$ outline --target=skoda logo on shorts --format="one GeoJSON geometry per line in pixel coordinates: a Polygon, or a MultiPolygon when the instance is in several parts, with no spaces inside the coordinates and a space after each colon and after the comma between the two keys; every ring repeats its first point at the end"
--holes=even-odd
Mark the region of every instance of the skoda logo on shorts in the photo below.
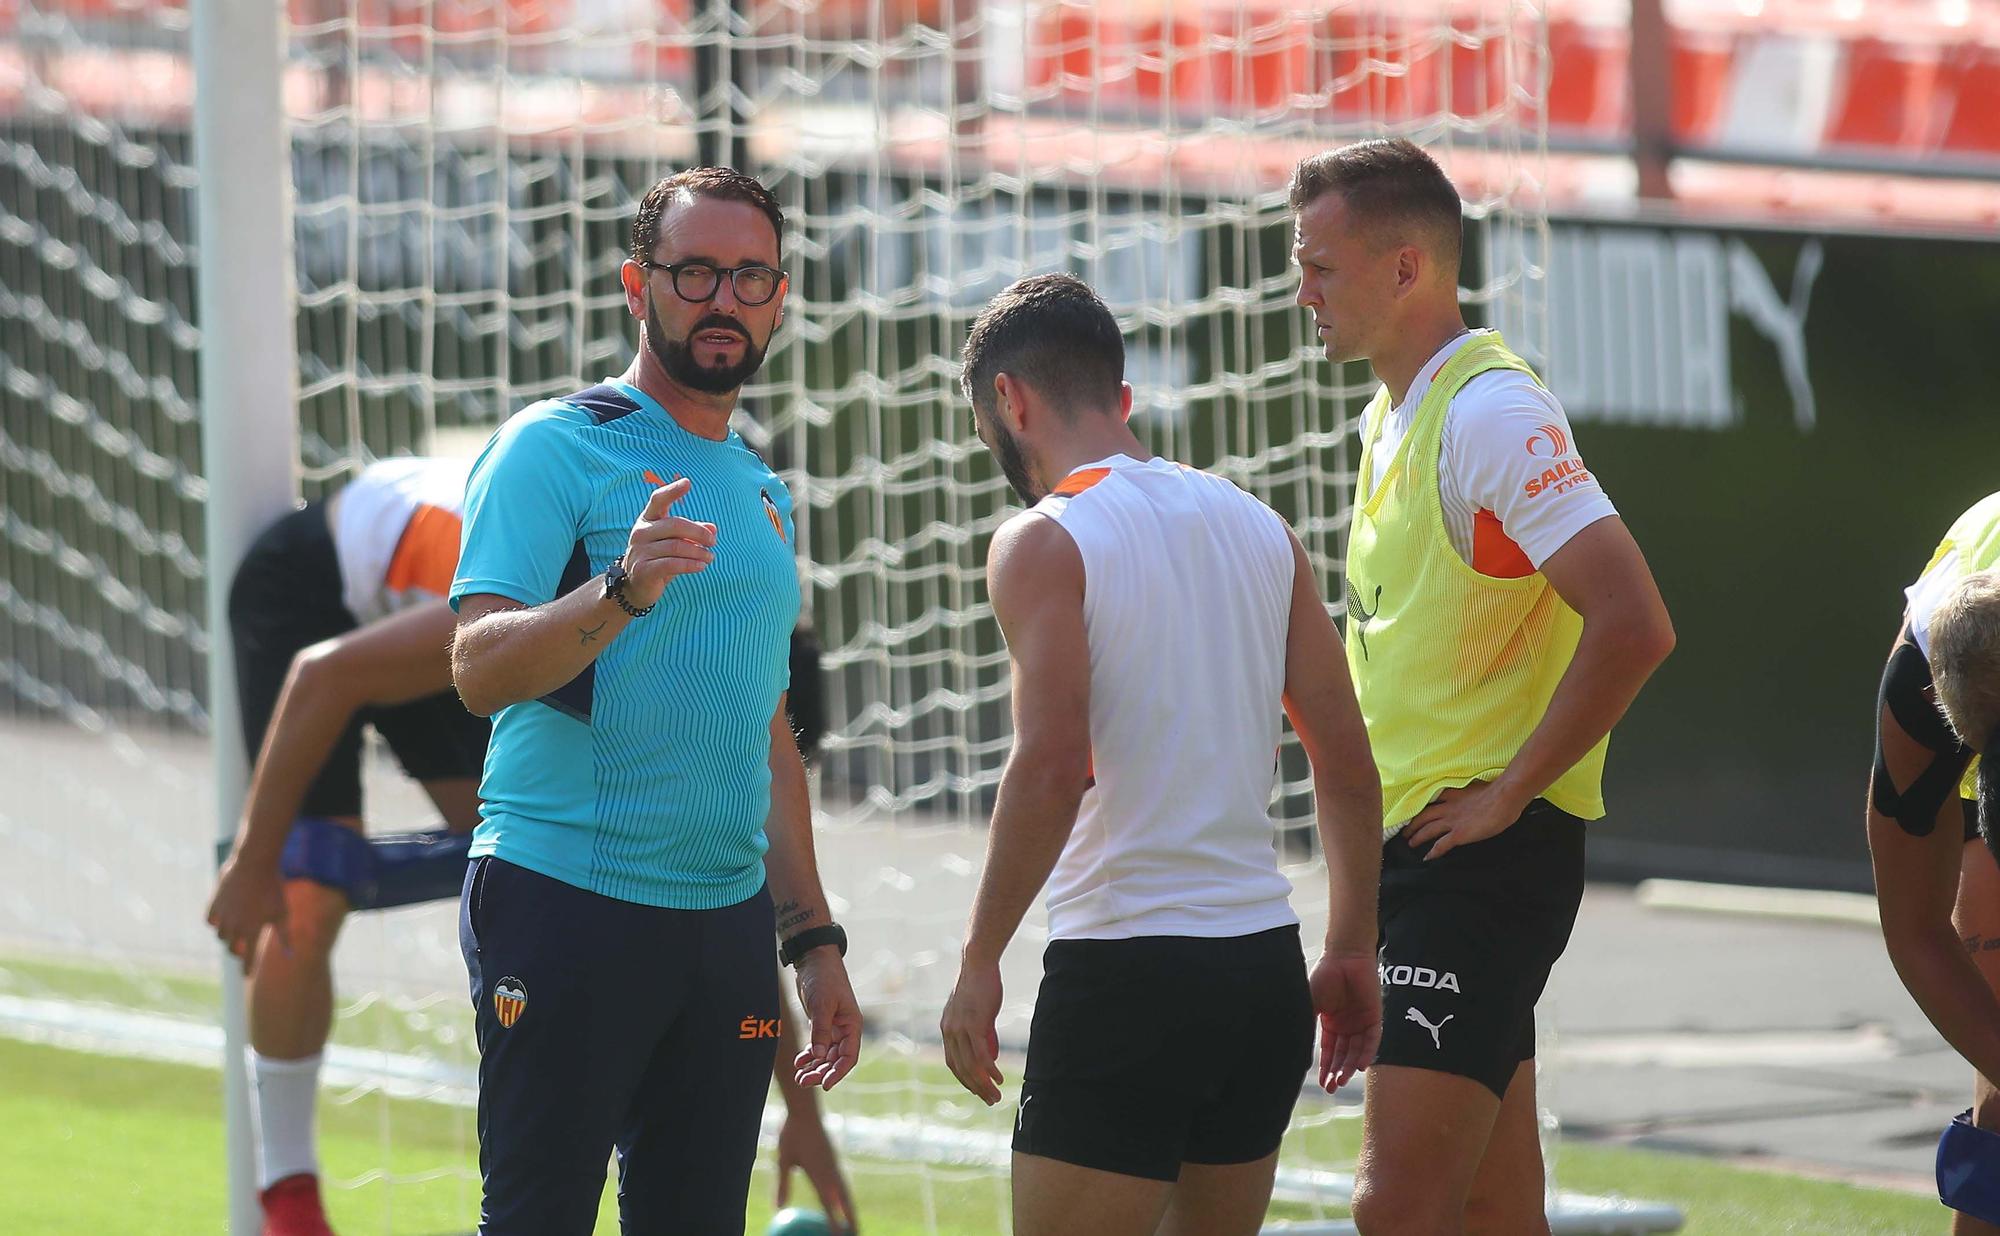
{"type": "Polygon", "coordinates": [[[518,978],[510,976],[499,980],[494,987],[493,998],[496,1014],[502,1028],[511,1028],[524,1013],[527,1002],[527,992],[524,983],[518,978]]]}

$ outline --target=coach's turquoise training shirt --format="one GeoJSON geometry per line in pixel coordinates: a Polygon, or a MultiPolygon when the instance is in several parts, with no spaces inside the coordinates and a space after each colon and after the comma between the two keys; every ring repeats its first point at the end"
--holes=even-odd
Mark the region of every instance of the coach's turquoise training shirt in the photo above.
{"type": "Polygon", "coordinates": [[[489,592],[535,606],[570,592],[624,551],[633,524],[656,486],[686,475],[693,487],[671,513],[718,527],[714,561],[701,571],[675,578],[652,613],[629,623],[582,676],[545,698],[507,706],[495,719],[481,786],[482,818],[469,853],[494,856],[596,893],[640,904],[706,910],[742,901],[761,887],[770,795],[770,723],[789,678],[789,638],[800,608],[790,496],[767,465],[735,433],[720,443],[685,431],[656,401],[628,383],[612,381],[522,410],[497,431],[472,468],[465,499],[462,552],[450,600],[489,592]]]}

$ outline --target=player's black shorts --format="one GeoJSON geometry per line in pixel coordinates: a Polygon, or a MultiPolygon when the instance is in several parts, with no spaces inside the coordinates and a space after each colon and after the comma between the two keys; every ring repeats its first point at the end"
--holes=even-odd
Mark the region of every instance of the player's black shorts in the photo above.
{"type": "Polygon", "coordinates": [[[1257,1161],[1277,1151],[1311,1063],[1314,1017],[1297,926],[1290,926],[1246,936],[1225,938],[1147,937],[1118,940],[1057,940],[1046,947],[1044,980],[1035,1007],[1013,1143],[1014,1151],[1130,1176],[1173,1182],[1183,1163],[1223,1165],[1257,1161]]]}
{"type": "Polygon", "coordinates": [[[461,904],[460,941],[468,972],[480,1057],[477,1119],[483,1189],[481,1236],[588,1236],[594,1230],[610,1151],[617,1149],[623,1232],[741,1236],[764,1102],[770,1086],[781,1013],[774,915],[767,889],[737,904],[710,910],[679,910],[640,905],[596,894],[490,856],[469,865],[461,904]]]}
{"type": "Polygon", "coordinates": [[[1467,1076],[1502,1096],[1519,1064],[1535,1057],[1535,1007],[1555,963],[1567,946],[1580,904],[1584,881],[1585,824],[1543,800],[1536,800],[1511,827],[1492,838],[1460,847],[1429,863],[1406,841],[1407,830],[1384,844],[1379,913],[1384,1032],[1377,1062],[1467,1076]]]}
{"type": "MultiPolygon", "coordinates": [[[[307,647],[357,629],[358,623],[344,605],[340,568],[323,506],[314,502],[273,522],[254,542],[233,580],[229,601],[229,618],[236,659],[239,705],[247,755],[254,761],[295,655],[307,647]]],[[[399,706],[365,710],[349,725],[305,796],[303,815],[358,815],[361,810],[361,728],[370,723],[382,735],[406,771],[417,780],[480,777],[491,723],[468,712],[452,690],[399,706]]]]}

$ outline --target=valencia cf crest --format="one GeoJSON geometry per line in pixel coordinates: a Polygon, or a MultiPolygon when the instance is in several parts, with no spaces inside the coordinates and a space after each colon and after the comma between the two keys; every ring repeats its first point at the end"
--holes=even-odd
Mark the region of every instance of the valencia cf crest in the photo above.
{"type": "Polygon", "coordinates": [[[527,993],[525,985],[519,978],[509,976],[501,978],[494,987],[493,998],[496,1014],[502,1028],[511,1028],[524,1013],[527,1003],[527,993]]]}
{"type": "Polygon", "coordinates": [[[781,542],[786,540],[781,516],[777,507],[767,490],[760,490],[760,494],[767,517],[781,542]]]}

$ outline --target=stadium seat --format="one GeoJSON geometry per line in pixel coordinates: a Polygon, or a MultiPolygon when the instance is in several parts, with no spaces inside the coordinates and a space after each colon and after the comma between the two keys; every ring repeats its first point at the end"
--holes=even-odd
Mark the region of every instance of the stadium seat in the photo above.
{"type": "Polygon", "coordinates": [[[1977,43],[1964,45],[1957,49],[1952,66],[1953,96],[1949,121],[1945,126],[1939,144],[1943,150],[1957,154],[2000,156],[2000,45],[1977,43]]]}
{"type": "Polygon", "coordinates": [[[1198,21],[1177,15],[1144,19],[1128,24],[1124,21],[1101,23],[1100,28],[1107,36],[1122,35],[1130,40],[1133,62],[1132,86],[1138,101],[1154,109],[1164,104],[1189,105],[1207,96],[1203,88],[1204,31],[1198,21]]]}
{"type": "Polygon", "coordinates": [[[1314,91],[1312,21],[1279,3],[1240,11],[1233,6],[1190,6],[1165,13],[1132,11],[1121,6],[1066,3],[1039,11],[1030,38],[1024,78],[1031,91],[1146,108],[1214,108],[1243,113],[1280,108],[1314,91]]]}
{"type": "Polygon", "coordinates": [[[1846,40],[1844,81],[1823,141],[1830,147],[1894,147],[1915,154],[1932,147],[1950,101],[1939,89],[1941,47],[1935,41],[1874,37],[1846,40]]]}
{"type": "Polygon", "coordinates": [[[1547,101],[1548,122],[1552,133],[1615,138],[1629,127],[1628,30],[1613,25],[1551,17],[1548,36],[1551,75],[1547,101]]]}
{"type": "Polygon", "coordinates": [[[1129,105],[1136,101],[1135,77],[1138,41],[1137,30],[1118,12],[1084,3],[1067,2],[1039,10],[1029,36],[1029,51],[1023,77],[1030,92],[1084,100],[1094,95],[1105,103],[1129,105]]]}
{"type": "Polygon", "coordinates": [[[1238,12],[1210,7],[1202,16],[1204,38],[1197,69],[1207,82],[1217,106],[1238,112],[1267,111],[1285,106],[1317,89],[1313,69],[1313,22],[1295,8],[1273,3],[1238,12]]]}
{"type": "Polygon", "coordinates": [[[1351,9],[1340,9],[1327,18],[1331,54],[1327,82],[1331,89],[1331,110],[1337,118],[1371,117],[1391,121],[1431,115],[1440,107],[1443,75],[1449,71],[1448,40],[1445,28],[1430,20],[1400,22],[1379,14],[1364,16],[1351,9]]]}
{"type": "MultiPolygon", "coordinates": [[[[1509,97],[1509,44],[1500,30],[1466,23],[1455,25],[1450,53],[1451,111],[1458,116],[1498,115],[1502,110],[1517,105],[1509,97]]],[[[1514,80],[1527,94],[1526,83],[1517,79],[1532,67],[1524,59],[1513,67],[1514,80]]]]}
{"type": "Polygon", "coordinates": [[[1729,30],[1708,26],[1670,26],[1671,129],[1676,142],[1697,146],[1713,140],[1718,130],[1727,100],[1736,38],[1729,30]]]}

